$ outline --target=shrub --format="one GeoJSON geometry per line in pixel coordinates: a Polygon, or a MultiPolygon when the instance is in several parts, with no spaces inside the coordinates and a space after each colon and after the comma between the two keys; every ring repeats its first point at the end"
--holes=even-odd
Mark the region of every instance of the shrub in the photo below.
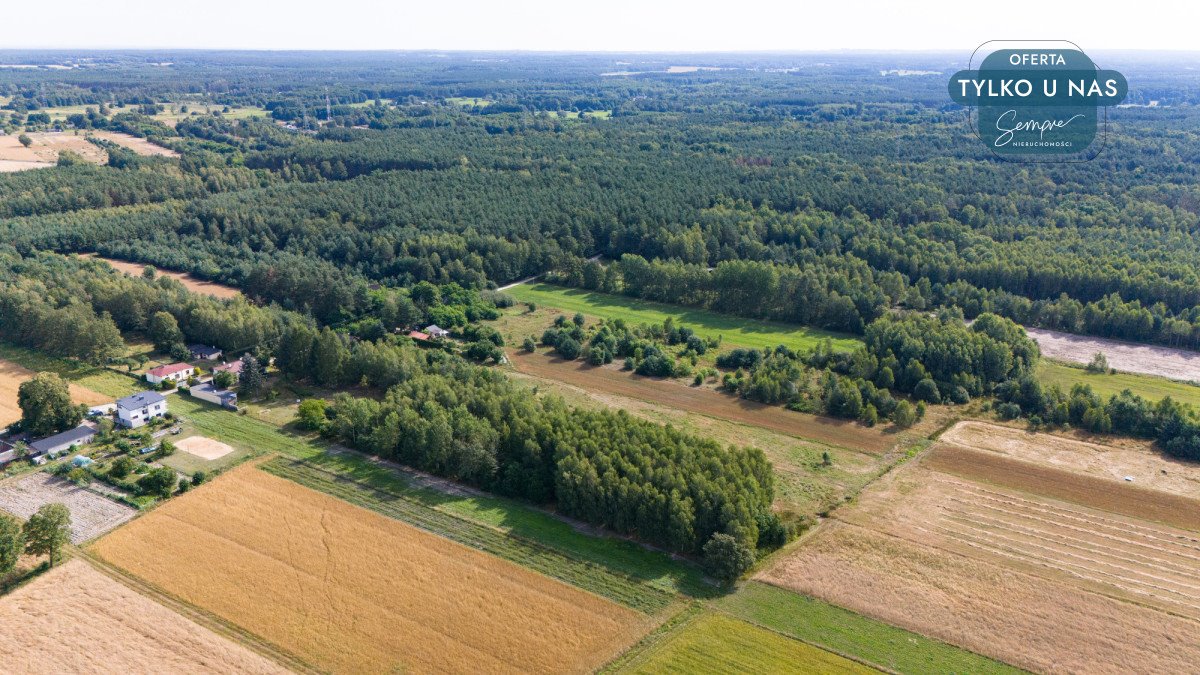
{"type": "Polygon", "coordinates": [[[536,351],[536,343],[533,337],[526,337],[524,341],[522,346],[525,351],[531,353],[536,351]]]}
{"type": "Polygon", "coordinates": [[[573,360],[579,357],[582,350],[581,344],[573,338],[569,337],[561,337],[555,346],[555,351],[563,358],[567,360],[573,360]]]}
{"type": "Polygon", "coordinates": [[[917,415],[912,405],[907,401],[900,401],[893,412],[891,419],[896,426],[903,429],[907,429],[917,422],[917,415]]]}
{"type": "Polygon", "coordinates": [[[311,398],[303,401],[299,406],[297,416],[300,426],[308,430],[320,432],[325,430],[328,423],[327,412],[327,402],[322,399],[311,398]]]}
{"type": "Polygon", "coordinates": [[[116,460],[110,465],[108,473],[114,478],[118,479],[122,479],[128,476],[134,470],[136,463],[133,458],[126,456],[122,456],[116,460]]]}

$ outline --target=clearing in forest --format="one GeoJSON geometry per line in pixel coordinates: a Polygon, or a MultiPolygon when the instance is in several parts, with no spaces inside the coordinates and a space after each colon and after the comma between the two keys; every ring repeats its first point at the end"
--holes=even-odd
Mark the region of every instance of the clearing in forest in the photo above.
{"type": "Polygon", "coordinates": [[[168,148],[153,143],[147,139],[117,132],[105,131],[94,131],[90,133],[98,138],[112,142],[143,156],[179,157],[178,153],[168,148]]]}
{"type": "Polygon", "coordinates": [[[653,619],[504,561],[245,465],[158,508],[151,513],[94,544],[94,553],[172,594],[272,642],[323,670],[338,672],[444,671],[452,672],[585,672],[602,665],[651,627],[653,619]]]}
{"type": "MultiPolygon", "coordinates": [[[[12,361],[0,357],[0,429],[19,420],[22,415],[18,402],[19,387],[24,382],[32,378],[36,373],[12,361]]],[[[73,402],[91,406],[112,402],[114,398],[90,390],[70,382],[69,389],[73,402]]]]}
{"type": "Polygon", "coordinates": [[[69,132],[29,132],[21,134],[0,135],[0,161],[5,162],[4,171],[17,171],[52,166],[56,164],[60,151],[67,150],[74,152],[92,163],[101,164],[107,162],[107,154],[103,149],[87,140],[86,135],[69,132]],[[28,148],[19,141],[21,135],[27,136],[32,142],[28,148]]]}
{"type": "MultiPolygon", "coordinates": [[[[186,273],[157,269],[157,274],[171,277],[183,284],[190,292],[207,295],[220,299],[238,297],[241,293],[235,288],[214,282],[203,280],[186,273]]],[[[82,254],[86,257],[90,257],[106,262],[115,269],[131,276],[140,276],[147,265],[103,257],[93,254],[82,254]]]]}
{"type": "Polygon", "coordinates": [[[1026,328],[1026,333],[1037,342],[1043,356],[1081,364],[1089,363],[1097,352],[1105,354],[1111,368],[1124,372],[1154,375],[1182,381],[1200,381],[1200,352],[1175,348],[1094,337],[1088,337],[1046,329],[1026,328]]]}
{"type": "Polygon", "coordinates": [[[1191,638],[1200,628],[1200,552],[1196,533],[1143,519],[1146,498],[1189,501],[1174,495],[1142,489],[1134,499],[1097,495],[1095,485],[1070,482],[1101,480],[947,444],[884,478],[862,493],[854,508],[840,510],[814,534],[758,577],[763,581],[811,595],[858,612],[1028,669],[1087,672],[1185,671],[1200,658],[1200,644],[1191,638]],[[990,466],[984,460],[994,456],[1007,464],[990,466]]]}
{"type": "Polygon", "coordinates": [[[139,594],[77,558],[47,572],[26,585],[0,599],[0,633],[11,637],[0,642],[0,661],[7,672],[55,674],[69,672],[153,673],[288,673],[287,669],[139,594]]]}
{"type": "Polygon", "coordinates": [[[571,313],[577,312],[603,319],[624,319],[629,325],[660,324],[669,317],[679,326],[689,327],[703,338],[721,338],[723,347],[773,348],[781,344],[798,351],[810,350],[828,338],[836,350],[851,351],[861,346],[861,341],[850,335],[790,324],[741,318],[715,312],[597,292],[539,283],[522,283],[504,291],[521,302],[533,302],[540,306],[556,308],[571,313]]]}

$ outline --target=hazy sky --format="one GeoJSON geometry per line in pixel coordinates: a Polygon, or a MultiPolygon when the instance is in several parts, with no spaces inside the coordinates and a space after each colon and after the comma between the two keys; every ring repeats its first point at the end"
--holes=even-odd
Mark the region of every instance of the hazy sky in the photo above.
{"type": "Polygon", "coordinates": [[[500,49],[590,51],[798,51],[838,49],[969,50],[988,39],[1069,39],[1087,50],[1114,49],[1200,50],[1200,2],[1151,0],[1122,3],[1119,9],[1104,9],[1106,3],[1059,0],[932,0],[922,1],[842,0],[804,1],[734,0],[722,3],[703,0],[423,0],[419,1],[203,0],[188,3],[159,0],[58,0],[46,4],[26,0],[6,9],[0,48],[57,47],[67,48],[146,47],[292,49],[500,49]]]}

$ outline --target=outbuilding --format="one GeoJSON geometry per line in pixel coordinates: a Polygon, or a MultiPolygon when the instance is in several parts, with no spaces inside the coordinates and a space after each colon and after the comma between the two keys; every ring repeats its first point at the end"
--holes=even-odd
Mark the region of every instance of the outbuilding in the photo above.
{"type": "Polygon", "coordinates": [[[85,445],[93,440],[97,432],[96,428],[86,424],[82,424],[74,428],[33,442],[29,444],[30,456],[43,456],[54,458],[73,447],[85,445]]]}

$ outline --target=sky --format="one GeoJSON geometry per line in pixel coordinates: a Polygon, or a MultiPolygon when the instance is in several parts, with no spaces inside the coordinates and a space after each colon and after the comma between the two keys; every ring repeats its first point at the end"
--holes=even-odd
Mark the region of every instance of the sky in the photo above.
{"type": "Polygon", "coordinates": [[[0,48],[152,48],[462,50],[600,51],[820,51],[848,49],[927,51],[932,50],[970,50],[984,41],[996,39],[1067,39],[1087,50],[1200,50],[1195,28],[1200,22],[1200,1],[1141,0],[1110,10],[1097,0],[1085,3],[1066,0],[824,0],[820,1],[710,0],[456,0],[318,2],[311,0],[200,0],[196,2],[166,2],[162,0],[57,0],[50,5],[25,1],[7,10],[0,48]]]}

